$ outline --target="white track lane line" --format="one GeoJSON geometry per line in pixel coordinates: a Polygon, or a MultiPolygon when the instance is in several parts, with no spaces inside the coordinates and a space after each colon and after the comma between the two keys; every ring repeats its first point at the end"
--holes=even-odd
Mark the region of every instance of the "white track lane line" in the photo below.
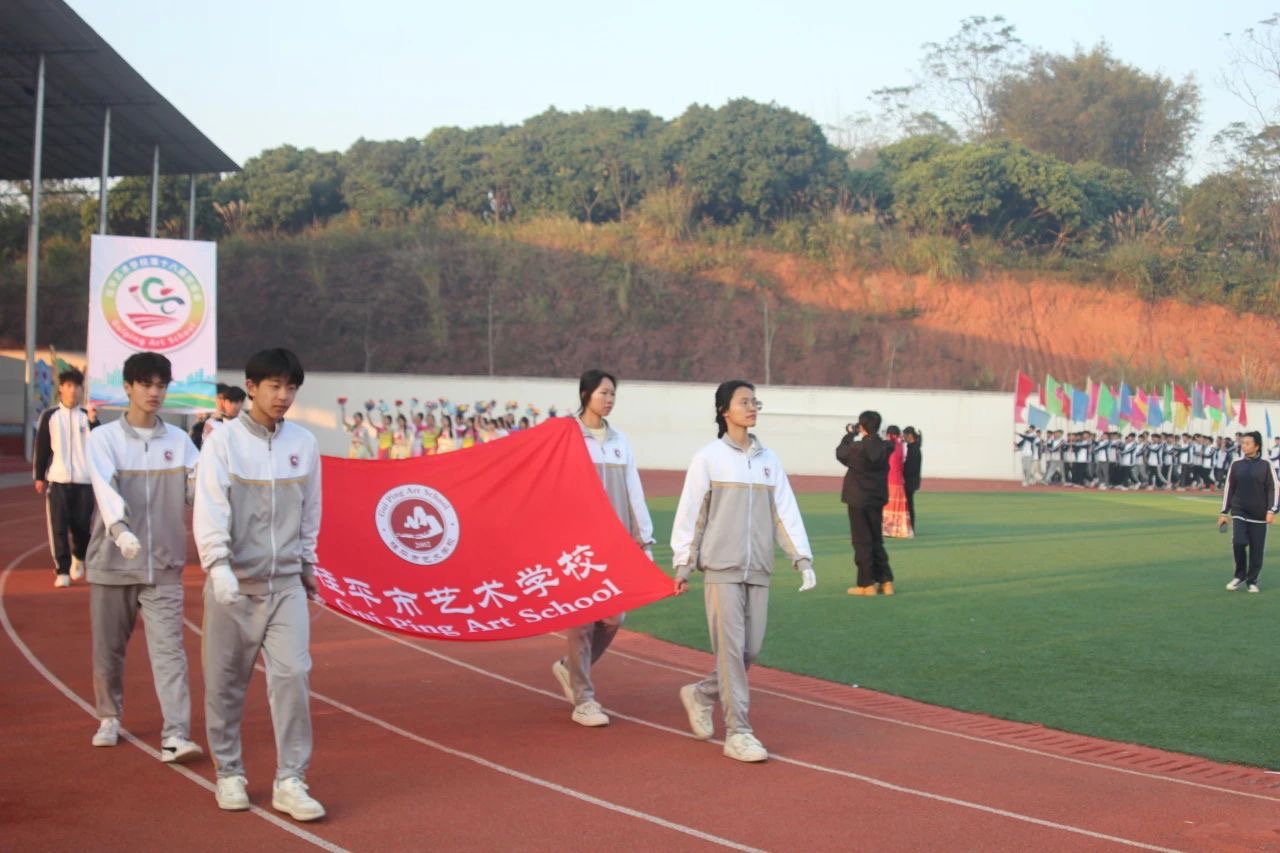
{"type": "MultiPolygon", "coordinates": [[[[806,705],[849,715],[1014,751],[1067,763],[1136,777],[1273,803],[1280,803],[1280,798],[1222,787],[1196,781],[1159,775],[1145,771],[1099,763],[1040,750],[1023,745],[945,729],[827,703],[765,688],[752,687],[752,692],[768,695],[806,705]]],[[[707,673],[675,666],[610,648],[608,654],[663,669],[700,678],[707,673]]]]}
{"type": "MultiPolygon", "coordinates": [[[[516,779],[589,804],[652,824],[703,841],[747,853],[764,853],[764,851],[650,814],[627,807],[491,761],[481,756],[459,750],[409,731],[312,689],[310,697],[356,718],[429,748],[478,765],[516,779]]],[[[202,636],[201,628],[185,617],[184,622],[190,630],[198,636],[202,636]]],[[[265,672],[260,663],[255,669],[265,672]]]]}
{"type": "MultiPolygon", "coordinates": [[[[990,806],[900,785],[873,777],[790,758],[771,752],[770,759],[811,770],[845,778],[893,791],[1035,825],[1140,849],[1176,853],[1173,849],[1158,846],[1035,817],[990,806]]],[[[334,615],[377,636],[475,673],[534,693],[563,700],[563,693],[533,686],[415,644],[399,636],[382,631],[335,611],[329,611],[334,615]]],[[[646,727],[692,739],[693,735],[689,732],[629,715],[609,708],[609,714],[646,727]]]]}
{"type": "MultiPolygon", "coordinates": [[[[45,545],[36,545],[18,556],[0,574],[0,622],[11,641],[39,674],[70,701],[96,720],[97,716],[93,706],[73,691],[43,664],[17,634],[8,616],[4,603],[4,594],[9,576],[16,565],[28,556],[41,549],[45,545]]],[[[278,828],[321,849],[335,853],[348,853],[345,849],[305,830],[295,824],[257,806],[251,806],[250,811],[278,828]]],[[[169,764],[166,766],[213,794],[216,790],[215,784],[186,767],[178,764],[169,764]]],[[[122,727],[119,732],[131,744],[160,763],[160,753],[122,727]]]]}

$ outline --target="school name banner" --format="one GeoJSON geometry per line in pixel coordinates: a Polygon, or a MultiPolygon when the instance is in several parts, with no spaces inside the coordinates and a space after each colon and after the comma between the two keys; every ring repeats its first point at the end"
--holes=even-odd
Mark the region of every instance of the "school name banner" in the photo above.
{"type": "Polygon", "coordinates": [[[136,352],[151,351],[163,354],[172,362],[173,378],[163,410],[173,413],[213,409],[216,377],[216,244],[212,242],[95,235],[91,239],[90,294],[87,356],[87,399],[99,406],[127,406],[122,374],[123,361],[136,352]]]}
{"type": "Polygon", "coordinates": [[[569,628],[647,605],[672,593],[673,581],[646,557],[614,513],[584,446],[577,419],[557,418],[500,440],[450,454],[384,461],[344,459],[326,456],[322,459],[324,508],[315,573],[319,594],[327,606],[380,628],[419,637],[458,641],[516,639],[569,628]]]}

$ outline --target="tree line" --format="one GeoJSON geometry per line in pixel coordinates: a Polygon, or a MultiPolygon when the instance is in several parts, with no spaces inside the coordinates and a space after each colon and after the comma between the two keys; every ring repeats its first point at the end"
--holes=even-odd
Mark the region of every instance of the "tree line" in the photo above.
{"type": "MultiPolygon", "coordinates": [[[[850,244],[864,265],[888,263],[943,275],[967,275],[994,268],[1039,270],[1133,285],[1142,295],[1209,299],[1259,311],[1276,308],[1276,266],[1280,259],[1280,104],[1266,101],[1268,87],[1279,90],[1280,23],[1270,17],[1232,38],[1233,64],[1223,75],[1249,106],[1250,119],[1225,128],[1216,137],[1221,167],[1191,184],[1184,179],[1189,147],[1200,124],[1200,96],[1195,80],[1176,81],[1122,62],[1104,45],[1063,55],[1030,49],[1003,18],[970,17],[946,42],[925,44],[912,80],[876,91],[871,109],[828,128],[788,108],[738,98],[718,107],[695,105],[671,120],[630,109],[548,110],[517,125],[435,129],[422,138],[386,141],[359,140],[343,153],[282,145],[249,159],[240,173],[199,179],[200,236],[293,234],[336,220],[377,228],[448,215],[486,224],[554,215],[592,224],[656,222],[675,240],[726,230],[761,244],[848,256],[850,244]]],[[[47,192],[44,229],[51,239],[78,242],[97,229],[97,198],[72,183],[47,192]]],[[[150,192],[147,179],[123,178],[113,186],[108,213],[110,233],[146,233],[150,192]]],[[[25,251],[26,207],[12,194],[0,198],[0,251],[16,262],[25,251]]],[[[183,234],[187,191],[185,178],[161,180],[161,232],[183,234]]]]}

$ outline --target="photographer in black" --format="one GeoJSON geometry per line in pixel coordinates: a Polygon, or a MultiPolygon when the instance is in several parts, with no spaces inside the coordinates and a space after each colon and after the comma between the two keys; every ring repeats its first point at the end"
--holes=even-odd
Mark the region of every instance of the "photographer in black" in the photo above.
{"type": "Polygon", "coordinates": [[[1235,590],[1246,584],[1249,593],[1259,593],[1258,579],[1262,565],[1267,526],[1273,523],[1280,508],[1280,481],[1268,461],[1262,457],[1262,438],[1258,430],[1242,434],[1241,443],[1243,456],[1232,463],[1227,473],[1221,512],[1218,523],[1222,531],[1231,524],[1235,569],[1234,576],[1226,586],[1226,590],[1235,590]]]}
{"type": "Polygon", "coordinates": [[[864,411],[859,416],[857,424],[847,424],[845,435],[836,449],[836,458],[847,468],[842,489],[842,500],[847,506],[855,562],[857,569],[857,585],[848,589],[848,594],[857,596],[894,595],[893,577],[883,539],[883,508],[888,499],[889,446],[878,434],[882,417],[875,411],[864,411]]]}

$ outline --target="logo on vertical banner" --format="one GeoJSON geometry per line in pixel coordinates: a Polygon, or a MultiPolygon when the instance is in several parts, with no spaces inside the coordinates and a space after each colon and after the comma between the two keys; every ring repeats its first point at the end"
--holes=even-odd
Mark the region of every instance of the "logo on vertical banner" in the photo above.
{"type": "Polygon", "coordinates": [[[435,565],[448,559],[458,545],[460,528],[458,518],[453,506],[439,491],[423,485],[412,484],[399,486],[386,492],[375,507],[375,522],[382,541],[398,558],[419,565],[435,565]]]}
{"type": "Polygon", "coordinates": [[[104,285],[101,303],[103,314],[110,330],[120,341],[134,348],[161,352],[178,349],[195,337],[207,320],[207,305],[204,289],[195,274],[179,261],[159,255],[144,255],[131,258],[121,263],[108,275],[104,285]]]}

